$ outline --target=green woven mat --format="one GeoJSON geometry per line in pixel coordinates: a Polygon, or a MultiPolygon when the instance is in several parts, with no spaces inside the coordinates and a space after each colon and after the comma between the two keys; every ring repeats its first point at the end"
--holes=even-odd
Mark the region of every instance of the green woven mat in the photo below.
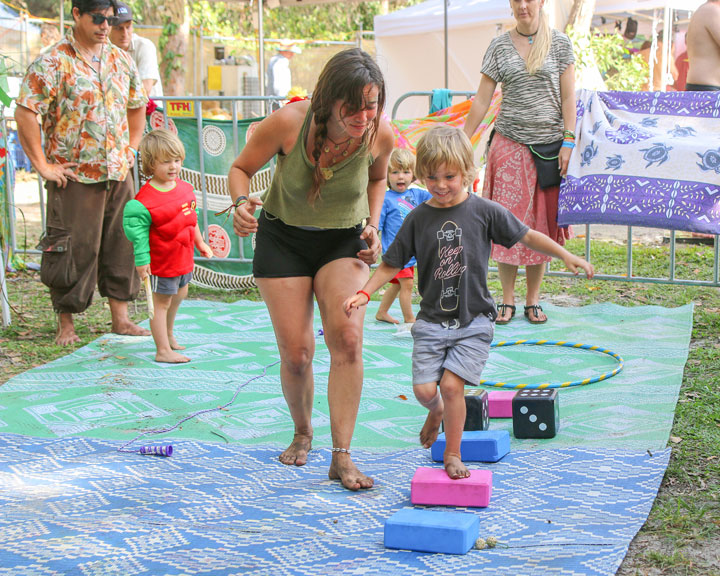
{"type": "MultiPolygon", "coordinates": [[[[193,412],[226,404],[240,385],[263,373],[263,368],[279,359],[266,307],[261,303],[241,301],[231,304],[186,300],[177,316],[176,335],[193,361],[183,365],[155,364],[152,339],[107,335],[61,359],[14,377],[0,388],[0,431],[44,437],[76,435],[128,441],[144,431],[169,427],[193,412]]],[[[561,430],[555,439],[515,441],[519,448],[605,445],[625,449],[658,449],[666,446],[687,354],[692,325],[692,305],[671,309],[653,306],[625,308],[607,303],[579,308],[544,307],[551,320],[545,325],[531,326],[522,316],[496,329],[496,340],[540,339],[563,340],[602,346],[620,354],[625,360],[625,371],[604,382],[560,391],[561,430]]],[[[412,340],[407,334],[396,334],[396,327],[373,320],[378,303],[371,303],[366,318],[364,357],[365,381],[353,446],[377,449],[414,447],[426,412],[413,397],[410,375],[412,340]]],[[[172,436],[208,441],[286,444],[292,435],[292,423],[281,392],[277,364],[245,386],[229,408],[210,412],[183,424],[172,436]]],[[[595,352],[555,347],[517,346],[492,350],[484,378],[517,383],[578,381],[614,369],[615,359],[595,352]]],[[[330,357],[320,335],[314,363],[316,389],[314,412],[315,446],[331,445],[326,390],[330,357]]],[[[511,428],[510,420],[493,420],[490,428],[511,428]]]]}

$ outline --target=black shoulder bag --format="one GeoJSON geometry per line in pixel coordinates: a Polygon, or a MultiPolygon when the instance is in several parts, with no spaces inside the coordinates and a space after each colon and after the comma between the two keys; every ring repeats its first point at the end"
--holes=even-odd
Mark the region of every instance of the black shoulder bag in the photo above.
{"type": "Polygon", "coordinates": [[[536,168],[539,186],[542,189],[559,186],[561,181],[560,171],[558,159],[563,140],[558,141],[546,144],[539,144],[527,145],[532,155],[536,168]]]}

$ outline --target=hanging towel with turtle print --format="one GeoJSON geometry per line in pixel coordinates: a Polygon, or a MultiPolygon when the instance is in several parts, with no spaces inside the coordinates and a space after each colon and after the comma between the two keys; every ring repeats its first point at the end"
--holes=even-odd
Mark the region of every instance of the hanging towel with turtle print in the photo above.
{"type": "Polygon", "coordinates": [[[558,219],[560,225],[597,223],[642,226],[703,233],[720,234],[720,92],[599,92],[579,90],[577,102],[576,146],[571,157],[567,176],[560,188],[558,219]]]}

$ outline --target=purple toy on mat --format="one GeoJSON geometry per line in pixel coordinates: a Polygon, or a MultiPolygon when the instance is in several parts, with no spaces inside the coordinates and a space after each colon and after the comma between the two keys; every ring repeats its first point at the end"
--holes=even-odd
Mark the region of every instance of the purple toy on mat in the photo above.
{"type": "Polygon", "coordinates": [[[411,481],[411,502],[416,505],[460,506],[465,507],[487,507],[490,501],[492,482],[492,473],[487,470],[470,470],[470,477],[461,479],[450,479],[444,469],[438,468],[419,467],[411,481]]]}
{"type": "Polygon", "coordinates": [[[173,450],[172,445],[161,445],[157,446],[141,446],[139,450],[140,454],[147,455],[152,455],[168,457],[172,455],[173,450]]]}

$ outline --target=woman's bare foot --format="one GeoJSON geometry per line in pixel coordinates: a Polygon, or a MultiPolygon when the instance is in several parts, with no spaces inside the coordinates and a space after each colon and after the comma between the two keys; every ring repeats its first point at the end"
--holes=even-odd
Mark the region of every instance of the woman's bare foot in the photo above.
{"type": "Polygon", "coordinates": [[[172,350],[182,350],[186,349],[186,346],[182,345],[180,345],[177,341],[174,336],[170,335],[168,339],[169,339],[169,343],[172,350]]]}
{"type": "Polygon", "coordinates": [[[450,452],[444,453],[444,465],[446,472],[451,479],[460,479],[470,477],[470,472],[462,462],[459,454],[450,452]]]}
{"type": "Polygon", "coordinates": [[[340,480],[344,487],[355,492],[361,489],[368,489],[372,487],[374,483],[373,479],[360,472],[351,459],[349,454],[345,453],[333,453],[332,460],[328,473],[328,477],[333,480],[340,480]]]}
{"type": "Polygon", "coordinates": [[[171,350],[162,352],[158,351],[156,354],[155,361],[162,363],[185,363],[190,362],[190,358],[175,352],[171,350]]]}
{"type": "Polygon", "coordinates": [[[306,464],[308,452],[311,450],[312,438],[312,434],[309,435],[296,433],[291,444],[279,457],[279,461],[286,465],[290,465],[301,466],[306,464]]]}
{"type": "Polygon", "coordinates": [[[398,324],[399,322],[398,320],[391,316],[386,312],[384,313],[378,312],[375,317],[377,321],[382,322],[393,324],[398,324]]]}
{"type": "Polygon", "coordinates": [[[439,428],[443,418],[444,407],[441,401],[437,407],[428,413],[426,420],[419,434],[421,445],[425,448],[430,448],[437,438],[439,432],[439,428]]]}

